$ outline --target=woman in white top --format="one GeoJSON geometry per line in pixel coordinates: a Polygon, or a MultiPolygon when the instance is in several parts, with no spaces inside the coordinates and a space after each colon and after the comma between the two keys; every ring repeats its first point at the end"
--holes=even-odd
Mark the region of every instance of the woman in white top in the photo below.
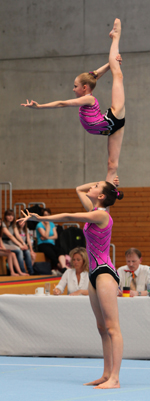
{"type": "Polygon", "coordinates": [[[68,294],[69,295],[88,295],[88,289],[89,279],[88,275],[89,269],[89,265],[88,256],[85,248],[82,247],[78,247],[73,249],[70,253],[71,261],[71,268],[66,270],[61,279],[59,283],[55,288],[53,291],[54,295],[59,295],[63,293],[66,286],[67,284],[68,294]]]}

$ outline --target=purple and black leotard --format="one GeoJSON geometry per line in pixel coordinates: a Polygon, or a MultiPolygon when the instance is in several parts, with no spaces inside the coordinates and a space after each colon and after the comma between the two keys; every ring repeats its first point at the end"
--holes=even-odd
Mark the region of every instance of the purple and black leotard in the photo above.
{"type": "Polygon", "coordinates": [[[104,228],[100,228],[94,223],[86,223],[84,227],[84,233],[86,240],[86,247],[88,255],[89,261],[89,278],[94,288],[96,288],[96,277],[100,274],[104,273],[108,273],[114,277],[119,285],[119,276],[116,269],[112,263],[109,255],[111,236],[113,221],[109,214],[109,221],[108,225],[104,228]]]}
{"type": "Polygon", "coordinates": [[[121,119],[117,119],[113,114],[110,108],[107,110],[105,114],[101,114],[101,112],[98,101],[95,97],[95,103],[93,106],[89,105],[85,105],[80,107],[79,110],[79,118],[81,123],[85,130],[91,134],[98,135],[104,135],[109,136],[113,134],[125,125],[125,118],[121,119]]]}

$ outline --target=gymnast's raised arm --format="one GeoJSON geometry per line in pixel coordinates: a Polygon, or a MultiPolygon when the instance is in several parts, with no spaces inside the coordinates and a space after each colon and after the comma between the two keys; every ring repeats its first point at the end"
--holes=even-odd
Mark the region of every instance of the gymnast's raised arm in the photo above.
{"type": "MultiPolygon", "coordinates": [[[[110,70],[110,66],[109,62],[107,63],[101,67],[93,71],[93,72],[96,76],[96,78],[97,80],[101,78],[106,72],[110,70]]],[[[116,55],[116,60],[118,61],[121,66],[122,62],[122,58],[120,54],[118,53],[117,57],[116,55]]]]}

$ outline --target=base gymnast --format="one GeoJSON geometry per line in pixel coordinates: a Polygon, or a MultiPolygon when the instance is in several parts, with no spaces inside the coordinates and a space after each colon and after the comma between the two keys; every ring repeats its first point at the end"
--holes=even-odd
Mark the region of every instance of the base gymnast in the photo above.
{"type": "Polygon", "coordinates": [[[119,43],[121,32],[121,23],[119,19],[115,19],[113,28],[109,35],[112,40],[109,56],[109,62],[95,71],[81,74],[75,78],[73,90],[75,93],[77,99],[72,99],[64,101],[56,101],[45,104],[39,104],[33,100],[29,103],[28,99],[26,104],[20,104],[23,106],[37,109],[50,108],[50,109],[64,107],[79,107],[79,115],[80,121],[84,128],[91,134],[108,136],[108,170],[106,180],[112,183],[116,175],[124,132],[125,118],[125,98],[123,80],[123,75],[120,67],[121,61],[121,57],[119,54],[119,43]],[[110,68],[111,70],[113,80],[112,87],[112,97],[111,108],[108,109],[105,114],[101,114],[99,104],[96,98],[91,94],[96,85],[97,80],[101,78],[110,68]]]}
{"type": "Polygon", "coordinates": [[[75,213],[63,213],[56,215],[42,217],[36,214],[26,213],[22,212],[24,216],[21,221],[33,220],[38,221],[45,220],[55,222],[85,222],[84,230],[87,246],[87,251],[89,259],[89,295],[91,304],[97,323],[98,330],[102,338],[104,361],[104,371],[101,378],[90,383],[85,383],[88,385],[93,385],[97,388],[103,389],[110,388],[116,388],[120,387],[119,378],[120,365],[122,360],[123,342],[119,324],[117,297],[117,293],[119,281],[119,276],[109,257],[110,244],[113,221],[106,208],[114,204],[117,199],[122,199],[123,193],[119,192],[114,185],[105,181],[87,184],[77,187],[76,191],[82,204],[87,212],[75,213]]]}

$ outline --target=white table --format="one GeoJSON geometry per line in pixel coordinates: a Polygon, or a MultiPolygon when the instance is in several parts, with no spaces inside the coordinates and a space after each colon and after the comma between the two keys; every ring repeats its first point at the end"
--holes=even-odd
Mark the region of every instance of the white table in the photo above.
{"type": "MultiPolygon", "coordinates": [[[[92,312],[88,296],[78,296],[74,297],[64,296],[49,296],[21,295],[0,295],[0,355],[52,356],[64,356],[103,357],[101,340],[97,330],[95,318],[92,312]]],[[[136,297],[134,298],[118,298],[118,302],[120,319],[120,323],[124,341],[124,358],[146,359],[150,358],[150,297],[136,297]]]]}

